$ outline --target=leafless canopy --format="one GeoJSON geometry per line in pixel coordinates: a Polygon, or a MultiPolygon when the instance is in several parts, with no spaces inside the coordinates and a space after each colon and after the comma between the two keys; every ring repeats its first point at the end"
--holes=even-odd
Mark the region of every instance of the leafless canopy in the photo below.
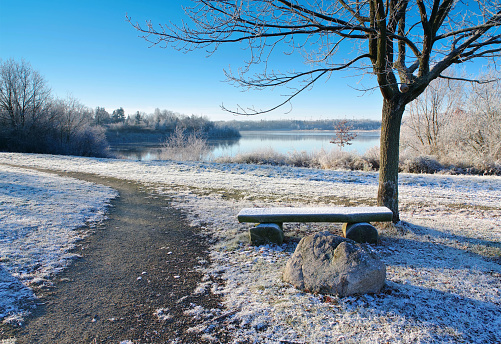
{"type": "Polygon", "coordinates": [[[191,22],[178,25],[170,24],[164,25],[147,22],[145,26],[135,23],[134,27],[143,33],[143,37],[153,45],[172,46],[182,51],[190,51],[196,48],[204,48],[210,55],[225,43],[241,43],[250,51],[249,58],[237,73],[226,72],[229,80],[242,87],[259,89],[267,87],[287,86],[292,89],[285,102],[269,110],[238,109],[235,113],[252,114],[268,112],[286,103],[321,78],[328,78],[332,72],[355,67],[359,73],[371,73],[376,76],[378,85],[385,99],[391,99],[398,95],[406,103],[414,99],[424,90],[431,80],[438,78],[445,69],[454,64],[463,63],[478,58],[498,59],[501,52],[501,4],[499,0],[338,0],[334,1],[314,0],[196,0],[193,7],[185,9],[191,22]],[[275,71],[267,67],[279,52],[289,54],[302,54],[306,68],[301,71],[275,71]],[[258,73],[253,73],[256,64],[265,64],[258,73]]]}
{"type": "Polygon", "coordinates": [[[13,60],[8,60],[4,62],[0,61],[0,125],[7,126],[18,129],[27,126],[32,125],[38,121],[42,111],[47,107],[50,100],[50,90],[42,76],[27,63],[23,61],[20,64],[13,60]]]}

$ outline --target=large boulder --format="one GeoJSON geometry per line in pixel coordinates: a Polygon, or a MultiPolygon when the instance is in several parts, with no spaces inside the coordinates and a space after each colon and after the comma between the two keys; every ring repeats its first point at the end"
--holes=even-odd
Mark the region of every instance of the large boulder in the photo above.
{"type": "Polygon", "coordinates": [[[328,232],[321,232],[303,238],[299,243],[294,253],[288,262],[283,275],[285,281],[304,291],[343,296],[356,294],[375,293],[379,292],[384,285],[386,276],[386,268],[383,262],[372,252],[366,246],[360,245],[351,240],[334,235],[328,232]]]}

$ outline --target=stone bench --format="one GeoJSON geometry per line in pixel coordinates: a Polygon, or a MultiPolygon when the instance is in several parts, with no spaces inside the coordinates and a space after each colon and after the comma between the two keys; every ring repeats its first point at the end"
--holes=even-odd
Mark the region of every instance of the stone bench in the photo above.
{"type": "Polygon", "coordinates": [[[368,222],[384,222],[391,221],[393,216],[392,212],[387,207],[328,207],[308,208],[278,207],[276,208],[245,208],[241,210],[237,216],[239,222],[245,222],[256,223],[260,224],[250,230],[251,245],[260,245],[269,243],[282,244],[283,240],[283,223],[290,222],[302,223],[313,222],[334,222],[343,223],[343,235],[347,238],[360,242],[364,242],[376,244],[378,239],[377,229],[368,222]]]}

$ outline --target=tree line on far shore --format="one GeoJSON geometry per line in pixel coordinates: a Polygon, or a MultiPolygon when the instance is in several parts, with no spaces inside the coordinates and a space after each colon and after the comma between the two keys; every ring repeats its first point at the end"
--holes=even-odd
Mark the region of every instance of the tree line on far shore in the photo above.
{"type": "Polygon", "coordinates": [[[240,131],[279,130],[335,130],[343,122],[352,130],[380,130],[381,126],[381,121],[362,119],[358,120],[336,119],[306,120],[283,119],[281,120],[271,120],[249,121],[238,121],[236,120],[223,122],[223,123],[240,131]]]}
{"type": "Polygon", "coordinates": [[[96,108],[96,124],[105,125],[107,129],[107,137],[113,143],[132,141],[140,142],[150,136],[157,140],[157,137],[166,138],[173,134],[177,130],[181,130],[187,134],[194,133],[198,136],[205,139],[235,139],[240,137],[239,131],[223,122],[215,122],[210,120],[206,117],[193,115],[189,116],[173,112],[169,110],[156,108],[153,113],[136,112],[136,114],[125,117],[123,109],[121,108],[114,111],[111,115],[103,108],[96,108]]]}

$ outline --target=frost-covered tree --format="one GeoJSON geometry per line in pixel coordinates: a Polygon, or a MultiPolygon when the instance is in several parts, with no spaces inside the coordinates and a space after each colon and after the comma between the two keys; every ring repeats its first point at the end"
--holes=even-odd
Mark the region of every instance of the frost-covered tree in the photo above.
{"type": "Polygon", "coordinates": [[[8,128],[15,131],[24,130],[32,126],[40,124],[40,122],[45,120],[44,115],[51,102],[50,90],[44,78],[25,61],[18,62],[12,59],[2,62],[0,61],[0,123],[5,129],[8,128]]]}
{"type": "MultiPolygon", "coordinates": [[[[430,85],[408,108],[407,114],[404,118],[404,127],[402,143],[405,149],[410,149],[412,155],[430,155],[439,159],[443,164],[464,165],[469,166],[482,165],[487,166],[501,162],[501,118],[501,82],[496,82],[464,84],[457,80],[435,79],[430,85]]],[[[481,76],[482,80],[493,80],[500,79],[501,74],[493,72],[486,76],[481,76]]]]}
{"type": "Polygon", "coordinates": [[[105,108],[101,107],[96,107],[94,116],[94,120],[95,124],[100,125],[109,124],[111,121],[111,117],[109,113],[107,112],[105,108]]]}
{"type": "Polygon", "coordinates": [[[488,160],[501,162],[501,82],[496,82],[487,84],[473,85],[468,100],[468,111],[461,126],[455,132],[462,135],[457,137],[457,141],[461,141],[464,145],[472,151],[472,155],[488,160]]]}
{"type": "Polygon", "coordinates": [[[271,109],[263,110],[247,110],[240,108],[231,112],[249,114],[265,113],[287,103],[298,94],[323,78],[327,78],[336,71],[352,69],[354,74],[371,74],[383,98],[381,140],[381,163],[379,177],[378,204],[388,206],[394,213],[393,221],[399,221],[398,202],[398,170],[400,127],[406,104],[417,98],[434,79],[444,77],[443,73],[451,66],[478,59],[499,57],[501,49],[501,6],[499,1],[476,0],[336,0],[193,0],[193,7],[185,9],[189,23],[160,25],[147,22],[145,26],[133,24],[153,45],[172,46],[186,52],[199,47],[213,53],[222,45],[241,43],[249,52],[249,57],[237,74],[227,73],[229,80],[242,87],[259,89],[287,86],[293,89],[284,101],[271,109]],[[277,53],[296,54],[303,57],[306,66],[305,70],[276,71],[271,68],[274,61],[280,66],[281,58],[275,59],[277,53]],[[255,66],[262,66],[262,72],[255,74],[255,66]]]}
{"type": "Polygon", "coordinates": [[[415,153],[427,155],[433,155],[437,156],[444,152],[448,144],[446,128],[451,126],[452,122],[457,122],[457,115],[460,111],[464,111],[465,103],[465,90],[464,85],[461,81],[438,78],[432,81],[426,89],[417,99],[410,103],[407,110],[407,114],[404,118],[405,137],[403,137],[403,143],[412,149],[415,153]]]}

